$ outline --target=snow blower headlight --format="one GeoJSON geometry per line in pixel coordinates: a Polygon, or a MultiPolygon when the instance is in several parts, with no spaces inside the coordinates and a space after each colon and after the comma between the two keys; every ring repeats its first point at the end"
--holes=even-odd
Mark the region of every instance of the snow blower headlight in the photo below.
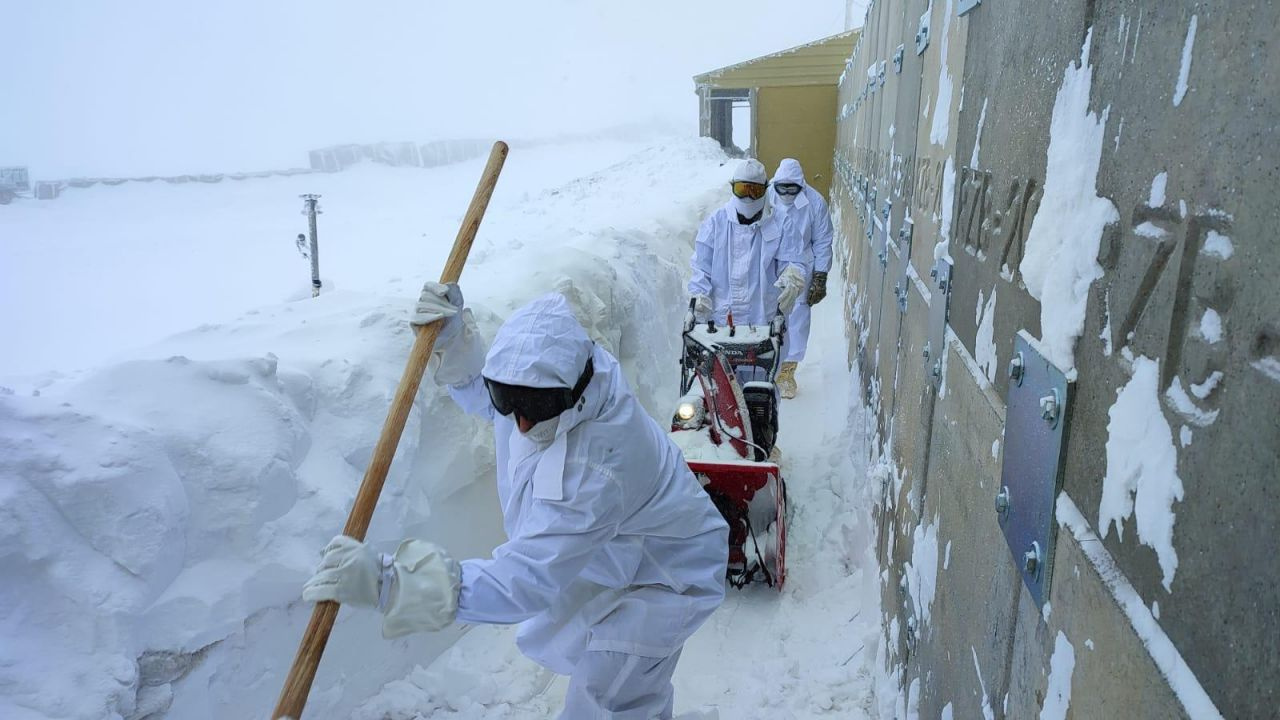
{"type": "Polygon", "coordinates": [[[675,413],[673,424],[684,429],[695,429],[701,426],[703,418],[703,408],[700,401],[695,400],[685,399],[678,404],[675,413]]]}
{"type": "Polygon", "coordinates": [[[679,405],[677,409],[677,417],[684,421],[692,420],[696,414],[696,409],[694,404],[690,402],[684,402],[679,405]]]}

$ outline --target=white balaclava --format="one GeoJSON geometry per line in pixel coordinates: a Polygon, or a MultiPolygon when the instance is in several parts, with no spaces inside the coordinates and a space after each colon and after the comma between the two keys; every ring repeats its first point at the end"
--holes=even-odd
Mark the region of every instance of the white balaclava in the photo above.
{"type": "MultiPolygon", "coordinates": [[[[763,184],[767,184],[767,173],[762,163],[752,157],[741,162],[733,174],[732,181],[742,181],[763,184]]],[[[740,198],[735,195],[732,199],[733,205],[737,212],[744,217],[749,218],[761,212],[765,203],[764,196],[758,199],[740,198]]]]}
{"type": "MultiPolygon", "coordinates": [[[[771,183],[776,186],[778,184],[796,184],[802,187],[806,185],[803,171],[798,161],[792,158],[784,158],[780,163],[771,183]]],[[[775,192],[775,195],[779,203],[785,206],[792,206],[799,195],[783,195],[775,192]]]]}

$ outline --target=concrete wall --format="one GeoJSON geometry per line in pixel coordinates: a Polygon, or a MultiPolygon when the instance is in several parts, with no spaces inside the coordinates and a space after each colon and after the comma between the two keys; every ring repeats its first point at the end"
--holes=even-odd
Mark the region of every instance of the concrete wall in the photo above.
{"type": "Polygon", "coordinates": [[[836,106],[837,94],[835,86],[797,86],[793,87],[762,87],[757,90],[755,132],[757,157],[772,174],[781,159],[791,157],[798,159],[805,171],[807,181],[825,195],[829,192],[832,174],[832,155],[836,131],[836,106]]]}
{"type": "Polygon", "coordinates": [[[1071,693],[1068,718],[1274,717],[1280,701],[1280,397],[1280,301],[1277,296],[1280,159],[1276,146],[1279,5],[1264,3],[986,0],[961,17],[955,0],[875,2],[840,86],[834,203],[849,292],[844,300],[851,350],[876,413],[885,492],[876,509],[890,668],[922,718],[937,718],[948,703],[957,718],[982,717],[984,700],[995,717],[1034,718],[1064,680],[1071,693]],[[1036,300],[1022,275],[1032,226],[1042,213],[1068,228],[1072,243],[1096,242],[1100,276],[1088,284],[1083,326],[1065,370],[1072,370],[1046,608],[1036,603],[1019,574],[992,505],[1005,463],[1008,365],[1019,329],[1044,340],[1043,317],[1055,323],[1065,310],[1056,302],[1036,300]],[[1068,68],[1079,74],[1087,37],[1088,111],[1104,129],[1096,177],[1057,179],[1057,188],[1095,181],[1097,196],[1114,206],[1114,219],[1095,233],[1067,209],[1044,210],[1049,148],[1055,110],[1068,68]],[[1129,516],[1109,530],[1099,521],[1104,489],[1122,490],[1123,429],[1145,442],[1166,438],[1177,467],[1139,469],[1139,514],[1177,475],[1183,493],[1171,503],[1176,572],[1160,565],[1158,532],[1129,516]],[[1136,431],[1110,419],[1118,390],[1129,383],[1138,357],[1158,363],[1157,421],[1136,431]],[[943,295],[929,277],[938,241],[955,262],[945,338],[931,345],[928,317],[943,295]],[[921,15],[930,25],[928,47],[915,53],[921,15]],[[910,244],[894,242],[908,217],[914,226],[910,244]],[[1074,669],[1066,678],[1064,642],[1074,651],[1074,669]],[[1220,340],[1209,319],[1221,318],[1220,340]]]}

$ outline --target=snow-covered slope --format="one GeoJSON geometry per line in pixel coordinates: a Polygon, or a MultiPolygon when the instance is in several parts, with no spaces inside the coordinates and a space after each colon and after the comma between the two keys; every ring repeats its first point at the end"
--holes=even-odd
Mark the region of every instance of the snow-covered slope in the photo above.
{"type": "MultiPolygon", "coordinates": [[[[19,202],[0,208],[0,322],[0,375],[91,367],[115,357],[131,358],[136,347],[204,323],[226,322],[248,310],[310,295],[310,268],[293,247],[296,234],[308,230],[299,193],[321,193],[319,226],[321,274],[328,288],[388,294],[388,279],[400,275],[410,284],[437,273],[473,192],[484,159],[427,169],[364,165],[339,173],[202,184],[133,183],[68,191],[55,201],[19,202]]],[[[497,234],[489,223],[509,219],[507,230],[545,214],[533,208],[555,189],[627,159],[648,141],[600,138],[560,144],[514,145],[493,199],[493,210],[482,233],[504,249],[512,234],[497,234]]],[[[652,186],[642,177],[630,190],[658,190],[654,198],[640,198],[638,208],[649,211],[706,189],[697,185],[652,186]]],[[[570,213],[567,226],[579,230],[580,214],[570,213]]],[[[587,225],[597,228],[611,221],[597,216],[587,225]]]]}
{"type": "MultiPolygon", "coordinates": [[[[406,316],[422,280],[436,277],[479,171],[480,161],[432,170],[369,168],[319,179],[288,178],[241,185],[103,188],[1,213],[6,278],[4,304],[25,310],[5,327],[6,336],[48,346],[29,350],[10,371],[57,364],[69,368],[113,354],[122,358],[80,373],[0,378],[0,630],[0,718],[139,718],[163,711],[176,718],[255,717],[269,710],[311,609],[296,598],[323,545],[341,526],[377,436],[411,341],[406,316]],[[305,283],[306,271],[289,242],[302,220],[279,210],[305,191],[324,192],[320,259],[331,290],[317,299],[277,302],[305,283]],[[219,315],[222,319],[136,350],[130,346],[219,315]]],[[[551,288],[566,293],[595,337],[621,358],[643,402],[662,414],[675,393],[675,344],[687,258],[698,219],[721,199],[730,168],[713,142],[678,139],[647,146],[603,143],[513,151],[462,281],[486,334],[516,305],[551,288]]],[[[369,536],[376,543],[414,534],[435,539],[461,557],[485,553],[502,538],[492,486],[492,435],[464,416],[428,381],[418,397],[369,536]]],[[[370,613],[342,612],[308,705],[315,717],[345,717],[386,683],[429,661],[458,640],[457,631],[384,642],[370,613]]]]}

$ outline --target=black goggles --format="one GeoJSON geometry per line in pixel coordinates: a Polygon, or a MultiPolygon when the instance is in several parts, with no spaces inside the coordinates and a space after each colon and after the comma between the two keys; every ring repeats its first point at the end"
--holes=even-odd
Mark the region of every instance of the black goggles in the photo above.
{"type": "Polygon", "coordinates": [[[575,405],[585,391],[594,373],[593,359],[589,358],[575,387],[571,389],[562,387],[552,388],[537,388],[506,384],[487,378],[483,378],[493,406],[500,415],[507,416],[513,414],[535,424],[554,418],[575,405]]]}
{"type": "Polygon", "coordinates": [[[802,190],[802,185],[791,183],[774,183],[773,186],[775,192],[780,195],[798,195],[802,190]]]}

